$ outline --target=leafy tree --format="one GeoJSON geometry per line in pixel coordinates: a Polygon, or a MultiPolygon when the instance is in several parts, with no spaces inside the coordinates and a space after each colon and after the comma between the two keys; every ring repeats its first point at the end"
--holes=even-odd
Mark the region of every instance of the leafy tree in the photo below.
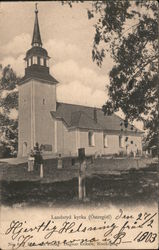
{"type": "MultiPolygon", "coordinates": [[[[149,131],[147,139],[150,146],[155,145],[157,146],[157,138],[158,134],[157,129],[159,128],[158,101],[159,92],[158,85],[158,75],[157,77],[158,66],[158,2],[154,0],[150,1],[140,0],[136,0],[132,1],[128,0],[112,1],[107,0],[105,1],[92,1],[92,6],[88,11],[88,19],[96,18],[95,31],[92,52],[92,58],[100,68],[109,51],[115,64],[109,74],[110,78],[110,84],[108,87],[109,99],[103,106],[103,111],[108,115],[121,109],[125,115],[125,119],[130,121],[137,120],[143,121],[147,130],[149,131]]],[[[73,2],[69,1],[71,6],[73,2]]],[[[79,3],[84,1],[75,1],[79,3]]]]}
{"type": "Polygon", "coordinates": [[[16,75],[12,69],[9,65],[3,68],[1,67],[0,89],[0,131],[1,135],[0,139],[1,151],[1,157],[8,157],[13,154],[17,150],[18,144],[18,122],[17,117],[12,117],[12,113],[18,110],[18,96],[17,83],[19,80],[16,75]]]}

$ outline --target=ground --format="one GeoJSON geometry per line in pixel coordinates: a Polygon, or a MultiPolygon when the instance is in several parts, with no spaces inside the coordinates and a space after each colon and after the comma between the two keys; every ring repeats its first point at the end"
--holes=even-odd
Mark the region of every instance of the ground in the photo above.
{"type": "MultiPolygon", "coordinates": [[[[78,199],[78,181],[79,169],[78,164],[72,165],[71,159],[65,159],[63,164],[64,168],[62,170],[57,168],[57,160],[47,159],[44,164],[44,178],[40,180],[39,173],[39,169],[31,173],[27,171],[27,163],[22,163],[18,165],[12,165],[2,162],[0,164],[1,183],[0,187],[1,199],[1,204],[9,206],[20,205],[22,206],[31,205],[47,205],[51,206],[55,204],[57,205],[65,205],[69,206],[82,204],[78,199]]],[[[129,159],[125,160],[121,159],[98,159],[92,164],[90,161],[86,172],[86,189],[87,197],[83,205],[96,205],[100,206],[101,204],[110,202],[116,204],[121,204],[148,203],[157,202],[158,192],[157,188],[158,186],[157,163],[152,163],[144,167],[141,163],[139,159],[136,161],[129,159]]]]}

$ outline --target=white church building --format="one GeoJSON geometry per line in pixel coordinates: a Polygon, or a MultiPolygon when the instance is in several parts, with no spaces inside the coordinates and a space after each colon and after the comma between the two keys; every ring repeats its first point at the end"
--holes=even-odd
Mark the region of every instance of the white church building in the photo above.
{"type": "Polygon", "coordinates": [[[25,74],[19,84],[19,115],[18,148],[18,156],[25,156],[29,154],[30,150],[34,148],[36,142],[43,145],[44,151],[47,154],[67,156],[74,156],[78,154],[78,148],[85,148],[86,155],[98,154],[102,155],[117,154],[122,151],[127,153],[134,152],[142,152],[142,138],[143,132],[128,124],[127,130],[125,129],[123,120],[115,114],[109,116],[105,116],[102,109],[72,104],[57,102],[56,89],[58,81],[54,77],[50,75],[49,70],[48,62],[50,58],[47,51],[42,46],[42,42],[38,20],[38,11],[36,8],[35,13],[35,19],[32,43],[31,42],[32,47],[26,52],[25,63],[26,61],[25,74]]]}

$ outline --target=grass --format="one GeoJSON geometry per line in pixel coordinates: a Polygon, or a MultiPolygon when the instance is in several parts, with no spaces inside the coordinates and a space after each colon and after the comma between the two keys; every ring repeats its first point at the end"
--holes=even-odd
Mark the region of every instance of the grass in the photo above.
{"type": "MultiPolygon", "coordinates": [[[[87,173],[88,176],[94,174],[94,173],[98,174],[102,173],[103,174],[107,174],[112,172],[115,173],[115,172],[120,174],[121,171],[125,171],[129,169],[135,168],[139,169],[144,167],[145,165],[146,167],[147,160],[143,159],[110,159],[98,158],[100,159],[96,159],[92,164],[89,160],[88,162],[87,173]]],[[[45,160],[44,165],[44,175],[43,182],[50,182],[65,181],[74,178],[78,176],[78,172],[79,166],[77,160],[77,158],[74,166],[72,166],[71,158],[64,158],[63,161],[63,169],[58,171],[57,166],[57,159],[49,159],[45,160]]],[[[0,180],[13,181],[36,181],[40,180],[39,173],[39,169],[38,171],[30,172],[27,171],[27,163],[23,163],[15,165],[11,165],[6,163],[0,163],[0,180]]]]}
{"type": "MultiPolygon", "coordinates": [[[[104,173],[100,171],[88,172],[86,180],[87,204],[92,205],[101,204],[109,202],[114,203],[120,203],[124,204],[131,203],[149,203],[157,201],[158,194],[158,185],[157,164],[152,166],[140,169],[134,169],[124,170],[117,173],[104,173]]],[[[76,205],[78,206],[81,202],[78,201],[78,170],[76,167],[74,171],[70,168],[59,170],[52,168],[52,178],[48,177],[50,173],[49,171],[44,179],[40,180],[38,176],[33,178],[22,180],[2,179],[0,183],[1,202],[3,205],[12,206],[16,204],[35,205],[37,206],[42,205],[54,205],[52,204],[69,206],[76,205]]],[[[26,174],[29,174],[26,168],[26,174]]],[[[38,174],[37,172],[32,175],[38,174]]]]}

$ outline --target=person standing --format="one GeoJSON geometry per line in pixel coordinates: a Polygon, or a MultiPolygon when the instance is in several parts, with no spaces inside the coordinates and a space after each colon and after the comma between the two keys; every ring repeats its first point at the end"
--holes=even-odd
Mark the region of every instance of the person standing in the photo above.
{"type": "Polygon", "coordinates": [[[43,159],[42,155],[40,151],[37,151],[36,156],[36,161],[37,167],[40,171],[40,176],[42,179],[44,174],[43,171],[43,159]]]}
{"type": "Polygon", "coordinates": [[[30,154],[28,160],[28,172],[32,172],[34,167],[34,160],[35,162],[34,153],[32,149],[30,152],[30,154]]]}
{"type": "Polygon", "coordinates": [[[62,160],[61,155],[60,153],[58,158],[57,165],[57,169],[62,169],[62,160]]]}
{"type": "Polygon", "coordinates": [[[35,157],[34,164],[35,170],[38,170],[38,159],[39,157],[38,156],[40,152],[39,147],[39,145],[37,141],[34,148],[34,159],[35,157]]]}

